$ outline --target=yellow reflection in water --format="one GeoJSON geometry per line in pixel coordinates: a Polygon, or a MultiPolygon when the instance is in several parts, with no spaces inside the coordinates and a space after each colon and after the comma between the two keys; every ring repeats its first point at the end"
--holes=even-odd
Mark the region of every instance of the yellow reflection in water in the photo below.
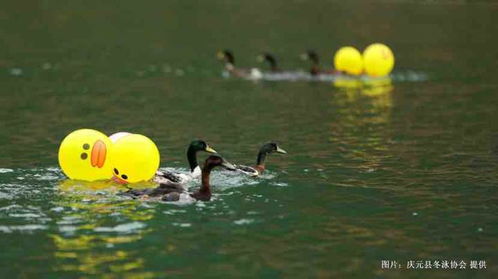
{"type": "Polygon", "coordinates": [[[389,95],[390,92],[394,89],[391,78],[387,77],[382,78],[368,79],[363,80],[363,85],[362,92],[366,95],[372,97],[389,95]]]}
{"type": "Polygon", "coordinates": [[[393,105],[392,92],[394,88],[392,84],[392,80],[388,77],[382,78],[362,78],[362,79],[347,77],[337,78],[332,85],[340,89],[334,96],[332,101],[335,106],[338,106],[339,118],[332,123],[332,133],[331,141],[338,143],[339,149],[342,149],[344,157],[355,161],[354,167],[364,169],[370,171],[379,167],[383,155],[379,155],[388,149],[388,134],[386,129],[391,119],[391,113],[393,105]]]}
{"type": "Polygon", "coordinates": [[[144,208],[141,203],[131,200],[121,199],[115,195],[123,190],[123,186],[104,181],[92,182],[65,180],[59,184],[59,198],[56,205],[64,210],[58,223],[60,233],[50,234],[51,238],[55,247],[54,255],[57,261],[56,267],[57,271],[75,271],[87,274],[98,274],[106,278],[150,278],[156,275],[152,273],[139,271],[143,268],[145,260],[138,254],[138,250],[126,251],[118,247],[123,244],[135,243],[142,239],[149,231],[143,221],[153,219],[154,208],[144,208]]]}
{"type": "Polygon", "coordinates": [[[346,76],[344,77],[339,77],[331,84],[335,87],[340,89],[345,92],[349,94],[357,93],[359,92],[367,96],[373,97],[383,95],[385,95],[393,90],[392,80],[390,77],[372,78],[355,78],[346,76]]]}

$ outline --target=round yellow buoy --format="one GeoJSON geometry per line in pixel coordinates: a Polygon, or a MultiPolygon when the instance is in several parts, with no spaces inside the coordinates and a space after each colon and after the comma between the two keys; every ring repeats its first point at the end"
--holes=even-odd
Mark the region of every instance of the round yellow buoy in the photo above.
{"type": "Polygon", "coordinates": [[[393,53],[389,47],[383,44],[377,43],[372,44],[365,49],[363,53],[363,56],[365,71],[368,75],[375,77],[385,76],[390,74],[394,66],[395,60],[393,53]]]}
{"type": "Polygon", "coordinates": [[[71,179],[90,181],[109,179],[112,177],[112,173],[109,160],[112,143],[106,135],[98,131],[90,129],[81,129],[72,132],[64,138],[60,145],[58,156],[59,164],[63,172],[71,179]]]}
{"type": "Polygon", "coordinates": [[[336,70],[342,71],[348,74],[353,75],[358,75],[362,74],[363,70],[363,60],[360,52],[356,48],[349,46],[340,48],[335,54],[334,57],[334,65],[336,70]]]}
{"type": "Polygon", "coordinates": [[[149,180],[153,178],[160,164],[160,156],[159,151],[154,142],[147,137],[139,134],[130,134],[120,138],[115,143],[114,141],[112,164],[113,180],[122,184],[139,182],[149,180]]]}

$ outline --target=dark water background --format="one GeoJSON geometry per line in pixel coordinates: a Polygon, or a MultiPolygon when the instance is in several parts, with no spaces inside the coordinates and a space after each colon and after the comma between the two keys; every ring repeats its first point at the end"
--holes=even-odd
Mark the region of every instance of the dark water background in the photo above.
{"type": "Polygon", "coordinates": [[[107,278],[151,278],[164,276],[362,278],[496,278],[498,274],[497,256],[498,108],[498,40],[498,6],[494,1],[256,1],[93,1],[3,1],[0,12],[0,270],[5,278],[77,278],[98,275],[107,278]],[[215,196],[213,202],[177,205],[125,200],[115,195],[117,188],[98,183],[83,185],[66,181],[57,164],[57,147],[62,138],[74,129],[88,126],[108,133],[127,131],[148,135],[160,146],[162,166],[186,170],[184,151],[191,138],[203,138],[232,162],[251,163],[261,142],[278,139],[289,155],[269,157],[268,173],[259,180],[214,174],[215,196]],[[280,59],[282,68],[307,68],[297,55],[309,47],[320,51],[324,65],[331,65],[333,51],[344,44],[362,48],[375,41],[388,43],[396,54],[396,71],[413,70],[425,73],[430,79],[423,82],[395,82],[383,90],[339,89],[328,83],[296,82],[254,82],[223,78],[215,53],[220,48],[233,48],[239,66],[256,66],[255,54],[271,49],[280,59]],[[407,260],[486,260],[487,270],[406,270],[407,260]],[[395,260],[404,265],[403,269],[381,270],[381,260],[395,260]]]}

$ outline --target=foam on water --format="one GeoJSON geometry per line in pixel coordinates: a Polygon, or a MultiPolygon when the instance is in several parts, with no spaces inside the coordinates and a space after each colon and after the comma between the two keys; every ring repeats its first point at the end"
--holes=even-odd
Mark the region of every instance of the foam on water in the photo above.
{"type": "MultiPolygon", "coordinates": [[[[308,71],[297,71],[269,72],[264,72],[257,76],[250,76],[244,79],[255,81],[253,80],[272,81],[277,82],[281,81],[296,82],[302,81],[309,82],[325,82],[348,81],[357,81],[365,83],[369,83],[384,79],[387,77],[372,77],[365,75],[357,76],[353,76],[342,74],[325,74],[311,75],[308,71]]],[[[397,71],[390,74],[388,78],[395,82],[422,82],[428,80],[428,76],[426,73],[409,70],[397,71]]],[[[227,71],[222,72],[222,77],[227,78],[231,77],[227,71]]]]}
{"type": "Polygon", "coordinates": [[[63,216],[62,219],[63,220],[57,221],[57,224],[62,225],[74,224],[78,224],[82,222],[84,220],[80,217],[76,216],[63,216]]]}
{"type": "Polygon", "coordinates": [[[175,226],[185,228],[190,227],[193,225],[189,223],[179,223],[173,222],[172,225],[175,226]]]}
{"type": "Polygon", "coordinates": [[[0,226],[0,232],[7,233],[32,233],[33,231],[40,230],[45,230],[49,227],[48,226],[35,224],[30,224],[26,225],[22,225],[6,226],[0,226]]]}
{"type": "Polygon", "coordinates": [[[235,220],[233,223],[237,225],[248,225],[253,223],[256,221],[253,219],[242,218],[244,219],[235,220]]]}
{"type": "MultiPolygon", "coordinates": [[[[276,174],[270,171],[266,171],[260,176],[256,178],[245,175],[239,172],[235,172],[223,170],[215,170],[211,172],[210,179],[211,186],[215,189],[225,189],[244,186],[252,185],[256,185],[260,183],[261,179],[268,180],[274,179],[276,176],[276,174]]],[[[185,174],[189,174],[189,170],[182,168],[176,168],[168,167],[166,168],[162,168],[159,170],[176,172],[185,174]]],[[[193,187],[200,186],[200,179],[195,179],[186,184],[187,188],[193,187]]]]}
{"type": "MultiPolygon", "coordinates": [[[[13,179],[12,183],[4,183],[0,185],[0,192],[10,197],[10,194],[17,196],[24,194],[38,193],[39,189],[31,187],[31,182],[38,181],[45,181],[49,182],[60,181],[57,188],[64,191],[79,192],[87,194],[105,196],[123,189],[121,185],[104,182],[89,182],[70,180],[66,179],[60,169],[51,167],[52,168],[37,168],[20,170],[16,173],[20,174],[13,179]]],[[[255,178],[236,172],[221,170],[214,170],[211,174],[211,186],[216,189],[227,189],[237,187],[242,187],[250,185],[257,185],[263,180],[271,180],[277,177],[275,172],[267,171],[259,177],[255,178]]],[[[169,167],[160,169],[181,173],[188,174],[189,170],[185,168],[173,168],[169,167]]],[[[189,182],[186,187],[196,187],[200,186],[200,178],[189,182]]],[[[12,169],[0,169],[0,173],[10,173],[15,171],[12,169]]],[[[152,187],[157,184],[151,183],[143,183],[143,187],[152,187]]],[[[46,184],[43,187],[53,188],[54,185],[46,184]]]]}
{"type": "Polygon", "coordinates": [[[11,194],[0,192],[0,200],[4,199],[5,200],[10,200],[14,197],[11,194]]]}
{"type": "Polygon", "coordinates": [[[128,223],[117,225],[113,227],[98,227],[93,230],[96,232],[106,232],[127,233],[132,233],[145,227],[147,226],[144,223],[140,222],[130,222],[132,223],[128,223]]]}
{"type": "Polygon", "coordinates": [[[273,185],[279,187],[285,187],[289,186],[289,184],[284,182],[271,182],[270,185],[273,185]]]}
{"type": "Polygon", "coordinates": [[[78,230],[78,227],[74,226],[68,226],[62,225],[64,226],[59,226],[58,228],[61,233],[68,234],[72,234],[78,230]]]}
{"type": "MultiPolygon", "coordinates": [[[[200,215],[207,211],[213,216],[233,216],[234,212],[225,200],[228,196],[241,195],[239,188],[255,186],[265,181],[271,180],[270,185],[283,186],[285,185],[273,180],[278,177],[277,172],[267,171],[262,176],[255,178],[240,173],[217,169],[211,173],[211,182],[213,195],[210,202],[197,201],[188,195],[200,186],[200,179],[194,180],[188,183],[187,188],[194,188],[180,195],[180,200],[176,202],[163,202],[159,200],[134,200],[118,194],[126,189],[112,182],[89,182],[68,180],[58,167],[45,168],[19,169],[15,170],[7,169],[0,169],[2,174],[14,174],[6,177],[0,185],[0,225],[0,233],[31,233],[44,230],[54,230],[66,237],[76,236],[80,231],[90,231],[100,234],[119,234],[136,235],[143,231],[147,226],[146,220],[151,219],[158,206],[174,206],[160,212],[176,219],[194,210],[200,215]]],[[[249,195],[245,202],[266,202],[264,195],[249,195]]],[[[185,229],[191,227],[193,223],[176,221],[170,224],[175,227],[185,229]]],[[[253,223],[255,219],[247,218],[234,220],[234,225],[245,225],[253,223]]],[[[188,174],[189,170],[185,168],[162,168],[167,170],[188,174]]],[[[157,187],[155,183],[142,183],[136,187],[157,187]]],[[[253,212],[247,215],[258,214],[253,212]]]]}
{"type": "Polygon", "coordinates": [[[176,209],[170,209],[166,211],[163,211],[163,214],[170,215],[174,215],[179,213],[182,214],[187,212],[186,210],[176,209]]]}

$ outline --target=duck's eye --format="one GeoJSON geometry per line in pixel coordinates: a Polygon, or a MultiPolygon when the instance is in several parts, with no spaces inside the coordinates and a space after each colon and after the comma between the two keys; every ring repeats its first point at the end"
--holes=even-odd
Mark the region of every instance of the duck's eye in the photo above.
{"type": "Polygon", "coordinates": [[[128,180],[128,176],[124,174],[120,176],[122,177],[122,178],[126,180],[127,178],[128,180]]]}
{"type": "Polygon", "coordinates": [[[115,168],[114,169],[114,173],[117,175],[119,175],[119,171],[115,168]]]}
{"type": "Polygon", "coordinates": [[[88,150],[90,147],[90,145],[86,143],[84,145],[83,143],[83,148],[84,150],[88,150]]]}
{"type": "Polygon", "coordinates": [[[82,153],[80,156],[82,160],[88,159],[86,158],[88,157],[87,153],[82,153]]]}

